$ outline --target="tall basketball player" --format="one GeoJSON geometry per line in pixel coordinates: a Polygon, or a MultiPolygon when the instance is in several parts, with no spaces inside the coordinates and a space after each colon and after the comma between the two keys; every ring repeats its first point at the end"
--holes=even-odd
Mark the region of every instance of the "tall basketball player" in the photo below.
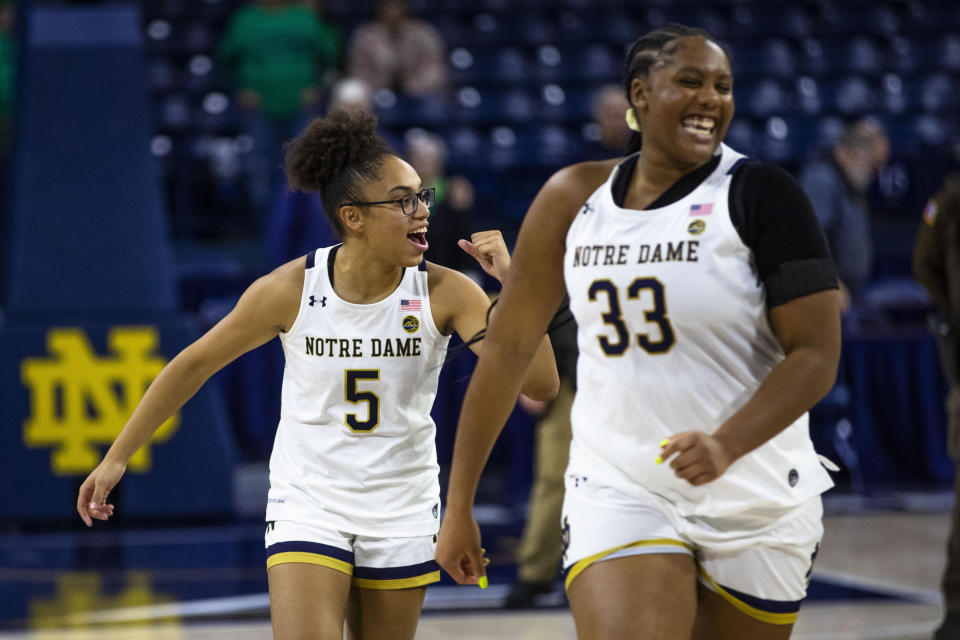
{"type": "Polygon", "coordinates": [[[822,534],[821,493],[833,485],[808,439],[807,412],[834,384],[840,348],[840,314],[835,271],[808,199],[789,174],[773,166],[751,162],[721,142],[735,110],[729,55],[706,32],[670,24],[641,37],[628,52],[624,82],[630,106],[627,117],[643,145],[625,159],[578,164],[559,171],[540,191],[524,220],[512,268],[461,413],[445,516],[437,549],[438,562],[460,583],[475,583],[482,574],[478,531],[470,510],[479,475],[545,327],[566,289],[579,329],[578,391],[572,410],[573,434],[561,528],[565,546],[566,587],[580,639],[782,639],[790,636],[822,534]]]}

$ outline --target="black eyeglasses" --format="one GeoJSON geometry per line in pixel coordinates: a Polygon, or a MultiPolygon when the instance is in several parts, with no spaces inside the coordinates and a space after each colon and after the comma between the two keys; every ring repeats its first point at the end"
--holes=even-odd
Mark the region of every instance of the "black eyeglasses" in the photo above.
{"type": "Polygon", "coordinates": [[[340,206],[367,206],[400,203],[403,214],[407,215],[411,215],[416,212],[421,201],[428,209],[434,205],[435,201],[435,187],[423,188],[419,193],[409,194],[393,200],[362,202],[344,202],[340,206]]]}

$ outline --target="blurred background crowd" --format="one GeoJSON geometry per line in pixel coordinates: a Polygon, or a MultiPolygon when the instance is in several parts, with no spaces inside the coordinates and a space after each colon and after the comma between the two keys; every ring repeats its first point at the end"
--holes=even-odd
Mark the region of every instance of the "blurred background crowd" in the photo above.
{"type": "MultiPolygon", "coordinates": [[[[625,47],[643,32],[672,20],[705,28],[730,46],[733,60],[737,109],[726,142],[743,153],[784,166],[802,182],[824,227],[839,270],[846,301],[847,352],[837,387],[813,416],[819,445],[846,463],[843,481],[862,487],[875,482],[946,484],[953,473],[940,452],[918,454],[916,460],[896,455],[905,421],[941,410],[943,378],[935,371],[927,384],[909,380],[888,394],[883,360],[901,340],[929,339],[930,298],[910,274],[913,242],[925,203],[960,161],[960,17],[953,0],[810,1],[445,0],[141,0],[144,69],[152,118],[149,148],[162,189],[179,305],[203,330],[223,317],[249,282],[279,264],[334,241],[317,196],[288,192],[281,171],[282,145],[311,118],[337,106],[376,113],[384,136],[437,191],[437,205],[430,221],[430,260],[469,271],[472,267],[455,240],[479,229],[500,228],[511,245],[527,206],[544,180],[559,167],[577,161],[622,155],[628,135],[623,116],[627,105],[619,81],[625,47]],[[900,407],[900,421],[889,424],[885,401],[900,407]],[[865,455],[880,456],[868,470],[857,463],[865,455]],[[912,384],[925,384],[931,393],[918,397],[912,384]]],[[[273,344],[240,360],[219,376],[240,460],[261,463],[268,455],[276,423],[282,362],[279,345],[273,344]]],[[[18,50],[18,22],[13,2],[0,1],[0,169],[8,166],[18,50]]],[[[531,444],[528,427],[497,455],[512,498],[526,499],[531,444]]],[[[469,362],[449,376],[451,392],[438,401],[441,461],[448,456],[453,420],[469,362]]],[[[943,433],[944,417],[929,416],[934,441],[943,433]]],[[[923,350],[918,366],[937,367],[923,350]]],[[[889,367],[914,366],[908,344],[906,361],[889,367]]],[[[35,1],[32,6],[82,4],[35,1]]]]}

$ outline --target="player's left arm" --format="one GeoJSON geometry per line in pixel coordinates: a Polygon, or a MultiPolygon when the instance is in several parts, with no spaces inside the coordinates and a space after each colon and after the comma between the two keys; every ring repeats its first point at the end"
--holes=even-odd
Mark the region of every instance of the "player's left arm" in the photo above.
{"type": "Polygon", "coordinates": [[[796,182],[783,170],[768,165],[758,167],[750,176],[751,188],[746,188],[743,207],[747,213],[738,230],[746,244],[753,249],[759,274],[765,285],[771,327],[786,357],[773,368],[748,402],[712,434],[696,431],[687,431],[670,436],[659,457],[670,462],[677,475],[695,485],[701,485],[716,479],[736,460],[776,436],[820,400],[833,387],[839,362],[841,341],[841,300],[826,243],[809,202],[796,182]]]}
{"type": "MultiPolygon", "coordinates": [[[[446,309],[449,325],[465,341],[486,329],[488,312],[491,303],[486,293],[472,280],[461,273],[436,265],[429,264],[437,284],[431,294],[431,305],[436,300],[446,309]]],[[[554,355],[549,339],[545,334],[538,347],[523,382],[522,393],[536,400],[548,401],[554,398],[559,388],[559,379],[554,355]]],[[[510,255],[499,231],[485,231],[472,234],[470,241],[460,240],[458,244],[478,262],[485,272],[502,282],[510,267],[510,255]]],[[[484,341],[480,340],[470,345],[470,349],[479,355],[483,348],[484,341]]],[[[495,308],[490,315],[496,313],[495,308]]]]}

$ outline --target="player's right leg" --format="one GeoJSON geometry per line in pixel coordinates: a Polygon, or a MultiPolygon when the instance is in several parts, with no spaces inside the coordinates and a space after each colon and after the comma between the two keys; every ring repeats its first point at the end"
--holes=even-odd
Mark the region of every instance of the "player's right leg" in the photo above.
{"type": "Polygon", "coordinates": [[[568,589],[567,593],[576,626],[578,640],[603,640],[613,638],[625,640],[676,640],[690,638],[697,610],[696,570],[692,556],[684,554],[649,554],[623,557],[593,563],[577,576],[568,589]]]}
{"type": "Polygon", "coordinates": [[[268,569],[268,579],[274,640],[342,640],[351,576],[325,566],[291,562],[276,565],[268,569]]]}
{"type": "Polygon", "coordinates": [[[597,640],[613,638],[620,640],[687,640],[692,632],[697,610],[697,571],[692,549],[684,540],[665,514],[654,501],[645,501],[604,484],[596,478],[572,468],[567,471],[562,527],[567,594],[575,621],[579,640],[597,640]]]}
{"type": "Polygon", "coordinates": [[[288,521],[268,522],[266,536],[268,580],[273,628],[275,640],[342,640],[353,571],[353,554],[349,535],[316,524],[288,521]]]}

